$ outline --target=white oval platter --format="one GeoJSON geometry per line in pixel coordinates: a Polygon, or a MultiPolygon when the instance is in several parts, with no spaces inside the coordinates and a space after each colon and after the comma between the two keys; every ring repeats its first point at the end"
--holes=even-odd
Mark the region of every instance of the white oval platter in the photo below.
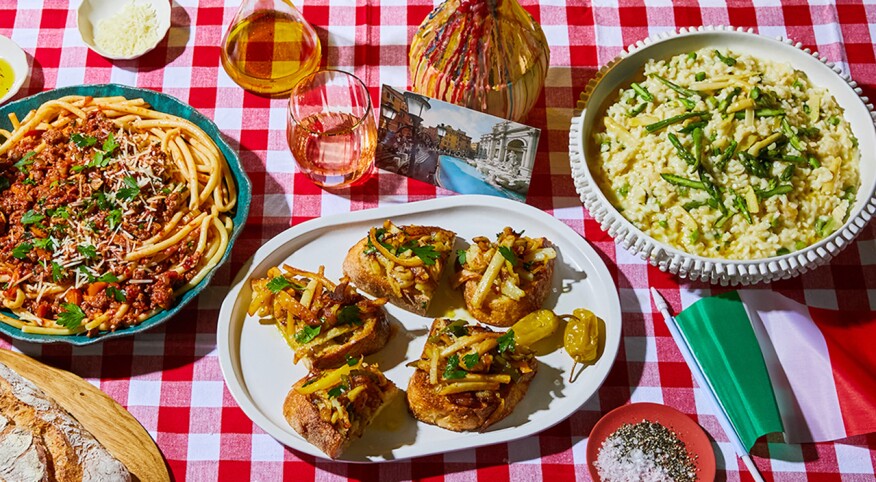
{"type": "MultiPolygon", "coordinates": [[[[616,357],[621,339],[621,311],[617,289],[601,257],[581,236],[565,224],[539,209],[503,198],[469,195],[402,204],[311,220],[287,230],[266,243],[240,271],[222,305],[219,316],[217,340],[221,368],[230,392],[246,414],[260,427],[283,444],[304,453],[325,458],[323,454],[294,431],[283,417],[282,405],[291,386],[308,372],[301,364],[293,365],[293,354],[274,325],[260,323],[256,317],[248,317],[246,311],[251,295],[249,279],[265,275],[269,267],[286,263],[303,269],[316,270],[322,263],[330,280],[342,277],[341,264],[349,248],[365,236],[370,228],[390,219],[397,225],[415,224],[440,226],[458,233],[456,248],[464,247],[474,237],[482,235],[492,237],[506,225],[529,236],[545,236],[557,245],[559,256],[554,275],[552,291],[544,305],[559,314],[571,313],[576,308],[587,307],[606,322],[606,347],[597,362],[589,366],[572,383],[568,381],[573,362],[562,348],[538,358],[541,366],[526,395],[510,416],[482,433],[457,433],[415,421],[408,413],[403,402],[382,412],[378,420],[341,455],[340,460],[354,462],[377,462],[410,458],[505,442],[538,433],[566,419],[595,394],[607,376],[616,357]]],[[[386,347],[365,359],[375,363],[403,390],[414,370],[404,365],[419,358],[432,318],[422,317],[387,304],[388,315],[398,329],[386,347]]],[[[461,295],[450,289],[446,274],[428,315],[466,317],[461,295]]]]}

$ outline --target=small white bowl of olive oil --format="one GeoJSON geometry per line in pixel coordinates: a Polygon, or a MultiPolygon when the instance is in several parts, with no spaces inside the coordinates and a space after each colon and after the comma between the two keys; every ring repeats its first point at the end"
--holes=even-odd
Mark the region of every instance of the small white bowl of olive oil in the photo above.
{"type": "Polygon", "coordinates": [[[7,37],[0,35],[0,104],[2,104],[16,94],[24,82],[29,72],[29,65],[25,53],[17,44],[7,37]]]}

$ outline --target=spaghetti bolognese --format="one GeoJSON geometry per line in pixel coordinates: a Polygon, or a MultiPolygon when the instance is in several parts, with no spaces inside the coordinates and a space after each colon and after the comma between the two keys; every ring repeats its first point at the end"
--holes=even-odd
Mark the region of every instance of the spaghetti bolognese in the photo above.
{"type": "Polygon", "coordinates": [[[21,120],[11,114],[12,131],[0,130],[0,263],[0,303],[17,318],[0,313],[0,320],[30,333],[65,335],[86,333],[90,336],[137,324],[173,304],[175,298],[196,285],[220,261],[228,245],[237,193],[228,164],[211,138],[189,120],[153,110],[141,98],[68,96],[44,103],[21,120]]]}

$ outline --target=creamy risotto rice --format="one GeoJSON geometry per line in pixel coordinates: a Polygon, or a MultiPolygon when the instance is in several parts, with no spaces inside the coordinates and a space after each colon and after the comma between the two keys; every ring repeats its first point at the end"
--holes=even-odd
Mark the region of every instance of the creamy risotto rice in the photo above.
{"type": "Polygon", "coordinates": [[[649,60],[639,81],[620,91],[594,136],[598,153],[591,168],[603,192],[628,220],[654,238],[692,254],[716,258],[752,260],[790,253],[821,240],[845,224],[860,184],[857,143],[841,109],[827,90],[811,84],[805,74],[785,63],[769,61],[721,49],[709,48],[663,60],[649,60]]]}

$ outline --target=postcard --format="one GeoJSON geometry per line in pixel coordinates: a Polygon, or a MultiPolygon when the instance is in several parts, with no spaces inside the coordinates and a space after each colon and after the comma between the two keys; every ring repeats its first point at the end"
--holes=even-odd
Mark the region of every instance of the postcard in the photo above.
{"type": "Polygon", "coordinates": [[[485,194],[525,201],[530,184],[540,133],[538,129],[407,91],[403,91],[382,85],[376,161],[377,167],[436,185],[463,194],[485,194]]]}

